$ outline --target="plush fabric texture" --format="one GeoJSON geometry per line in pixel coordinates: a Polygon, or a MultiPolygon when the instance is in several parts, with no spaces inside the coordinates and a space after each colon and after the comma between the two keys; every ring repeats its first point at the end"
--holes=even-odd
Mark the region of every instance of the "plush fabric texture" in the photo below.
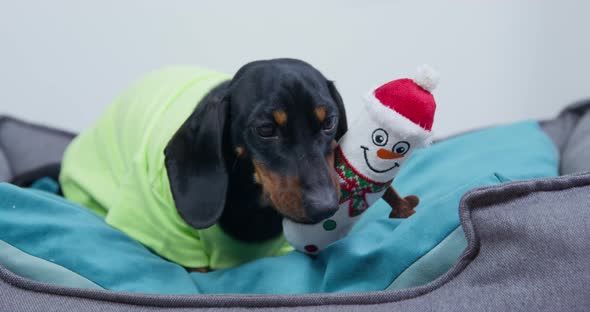
{"type": "Polygon", "coordinates": [[[345,237],[350,231],[356,222],[361,218],[363,213],[379,198],[391,184],[392,180],[381,183],[370,180],[356,170],[347,160],[343,154],[341,148],[337,147],[335,153],[335,168],[339,178],[340,188],[339,209],[333,216],[314,224],[305,224],[293,222],[287,218],[283,219],[283,231],[286,239],[296,250],[312,254],[316,254],[331,244],[345,237]]]}
{"type": "MultiPolygon", "coordinates": [[[[417,193],[422,200],[416,214],[407,220],[388,219],[389,207],[380,200],[367,211],[348,237],[331,246],[315,258],[296,252],[279,257],[260,259],[241,266],[205,274],[195,273],[188,274],[184,269],[157,256],[123,233],[105,224],[101,217],[79,206],[45,191],[20,189],[5,183],[0,186],[0,239],[30,255],[44,259],[53,259],[55,263],[90,280],[105,289],[164,294],[231,293],[257,293],[280,294],[290,293],[374,291],[386,289],[401,275],[413,271],[425,276],[417,270],[408,270],[412,265],[439,245],[459,226],[458,204],[463,194],[474,187],[501,183],[509,178],[517,180],[535,177],[555,176],[558,172],[555,147],[535,122],[526,122],[476,132],[439,143],[415,153],[398,176],[400,183],[395,186],[402,194],[417,193]],[[521,144],[524,137],[527,143],[521,144]]],[[[445,272],[452,261],[447,260],[437,271],[445,272]]],[[[450,244],[453,253],[465,247],[460,244],[450,244]]]]}
{"type": "Polygon", "coordinates": [[[195,67],[172,67],[151,73],[134,84],[122,93],[91,128],[86,130],[68,146],[63,161],[60,181],[65,197],[103,216],[108,224],[118,229],[147,246],[158,254],[174,262],[190,268],[208,267],[218,269],[234,266],[257,258],[283,254],[292,250],[282,237],[255,244],[240,242],[225,234],[217,225],[199,231],[186,223],[178,213],[171,192],[165,161],[164,150],[171,138],[193,111],[202,98],[213,88],[229,78],[227,75],[195,67]]]}
{"type": "MultiPolygon", "coordinates": [[[[431,141],[430,132],[434,116],[435,102],[431,94],[413,81],[408,79],[400,79],[388,83],[374,90],[375,97],[365,99],[366,112],[357,115],[347,131],[339,141],[335,151],[335,167],[340,187],[339,209],[334,215],[314,224],[303,224],[294,222],[288,219],[283,219],[283,232],[286,239],[296,250],[315,255],[330,245],[346,236],[368,207],[381,198],[402,166],[415,150],[429,145],[431,141]],[[427,120],[417,120],[411,117],[426,113],[427,120]],[[412,111],[397,111],[399,105],[406,109],[411,105],[412,111]],[[429,124],[429,129],[420,128],[423,123],[429,124]],[[425,90],[429,100],[423,100],[425,90]],[[407,117],[407,113],[414,114],[407,117]]],[[[419,82],[427,84],[433,89],[436,85],[436,79],[430,79],[433,73],[424,66],[417,76],[422,78],[419,82]]]]}
{"type": "Polygon", "coordinates": [[[419,86],[412,80],[407,78],[390,81],[374,90],[374,96],[378,101],[391,110],[391,113],[397,113],[405,117],[417,125],[428,131],[432,129],[436,107],[435,101],[433,95],[428,91],[419,86]]]}

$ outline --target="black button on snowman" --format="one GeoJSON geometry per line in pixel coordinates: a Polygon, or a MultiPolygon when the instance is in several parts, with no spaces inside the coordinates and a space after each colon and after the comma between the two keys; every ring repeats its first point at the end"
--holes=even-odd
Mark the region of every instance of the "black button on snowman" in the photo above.
{"type": "Polygon", "coordinates": [[[363,212],[382,196],[403,164],[414,150],[430,145],[432,136],[431,131],[436,105],[431,92],[436,86],[439,78],[430,67],[422,65],[413,79],[405,78],[391,81],[373,90],[364,98],[365,108],[355,120],[351,123],[347,132],[339,141],[335,151],[335,169],[338,174],[341,191],[338,211],[331,217],[316,224],[300,224],[285,218],[283,222],[283,229],[286,240],[296,249],[304,253],[314,254],[346,236],[360,218],[363,212]]]}

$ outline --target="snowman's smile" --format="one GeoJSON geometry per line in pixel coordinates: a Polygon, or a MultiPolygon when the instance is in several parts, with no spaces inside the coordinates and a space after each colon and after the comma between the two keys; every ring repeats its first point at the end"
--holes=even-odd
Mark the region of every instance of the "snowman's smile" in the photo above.
{"type": "Polygon", "coordinates": [[[387,169],[382,170],[374,168],[370,163],[368,157],[367,153],[369,149],[370,148],[360,145],[361,149],[363,149],[364,158],[366,163],[370,170],[371,170],[377,173],[384,173],[394,169],[400,166],[397,162],[391,167],[387,169]]]}

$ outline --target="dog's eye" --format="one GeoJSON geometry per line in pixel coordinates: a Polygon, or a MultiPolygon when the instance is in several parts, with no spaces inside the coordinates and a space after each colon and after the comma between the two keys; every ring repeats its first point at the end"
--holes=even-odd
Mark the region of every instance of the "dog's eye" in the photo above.
{"type": "Polygon", "coordinates": [[[408,142],[404,141],[400,141],[394,145],[393,150],[395,153],[403,155],[407,153],[408,152],[410,148],[410,144],[408,142]]]}
{"type": "Polygon", "coordinates": [[[334,128],[336,124],[336,118],[333,116],[332,116],[325,119],[322,124],[322,128],[325,130],[330,130],[334,128]]]}
{"type": "Polygon", "coordinates": [[[266,125],[262,126],[256,127],[256,131],[259,136],[266,138],[268,138],[276,136],[276,128],[272,125],[266,125]]]}

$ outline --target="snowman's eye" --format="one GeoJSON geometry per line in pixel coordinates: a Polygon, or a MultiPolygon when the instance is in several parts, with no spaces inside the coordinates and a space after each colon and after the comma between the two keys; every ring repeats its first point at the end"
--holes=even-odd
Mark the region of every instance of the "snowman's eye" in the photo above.
{"type": "Polygon", "coordinates": [[[373,143],[378,146],[383,146],[387,144],[388,139],[388,135],[386,131],[380,128],[379,128],[374,131],[373,130],[372,137],[373,143]]]}
{"type": "Polygon", "coordinates": [[[393,152],[402,155],[406,154],[409,150],[410,148],[410,144],[406,141],[399,141],[401,142],[397,142],[393,147],[393,152]]]}

